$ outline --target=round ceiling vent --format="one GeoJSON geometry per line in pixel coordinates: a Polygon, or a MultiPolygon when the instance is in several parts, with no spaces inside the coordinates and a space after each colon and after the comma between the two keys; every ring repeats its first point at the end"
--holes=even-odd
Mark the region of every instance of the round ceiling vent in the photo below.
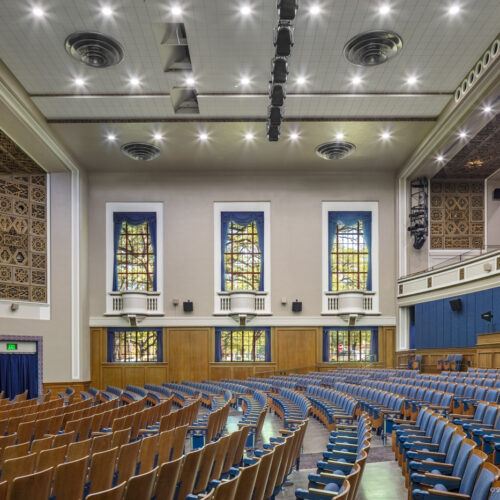
{"type": "Polygon", "coordinates": [[[356,150],[356,146],[352,143],[340,141],[334,141],[321,144],[316,149],[316,154],[322,158],[328,160],[340,160],[345,158],[350,155],[356,150]]]}
{"type": "Polygon", "coordinates": [[[66,38],[65,45],[66,50],[71,56],[89,66],[96,68],[106,68],[118,64],[123,58],[123,48],[116,40],[108,36],[98,32],[74,32],[66,38]]]}
{"type": "Polygon", "coordinates": [[[347,60],[356,65],[363,66],[373,66],[381,64],[396,56],[401,50],[403,46],[402,38],[396,32],[381,30],[374,30],[359,34],[348,41],[344,48],[344,54],[347,60]]]}
{"type": "Polygon", "coordinates": [[[155,159],[160,156],[160,149],[156,146],[152,144],[139,142],[130,142],[121,146],[121,151],[127,156],[135,160],[150,161],[155,159]]]}

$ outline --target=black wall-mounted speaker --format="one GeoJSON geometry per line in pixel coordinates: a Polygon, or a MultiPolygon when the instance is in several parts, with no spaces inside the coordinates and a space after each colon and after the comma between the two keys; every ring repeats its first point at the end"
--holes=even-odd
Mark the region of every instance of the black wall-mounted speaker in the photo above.
{"type": "Polygon", "coordinates": [[[498,189],[494,189],[493,194],[493,199],[496,200],[500,200],[500,188],[496,188],[498,189]]]}
{"type": "Polygon", "coordinates": [[[481,319],[482,319],[486,321],[491,322],[491,321],[493,317],[493,313],[492,315],[491,311],[488,311],[488,312],[481,314],[481,319]]]}
{"type": "Polygon", "coordinates": [[[302,310],[302,302],[296,300],[296,301],[292,303],[292,311],[295,312],[301,312],[302,310]]]}
{"type": "Polygon", "coordinates": [[[186,301],[184,302],[183,303],[183,311],[186,312],[193,312],[193,302],[191,301],[186,301]]]}
{"type": "Polygon", "coordinates": [[[449,301],[450,306],[452,311],[456,312],[460,312],[462,309],[462,300],[459,298],[455,299],[453,299],[449,301]]]}

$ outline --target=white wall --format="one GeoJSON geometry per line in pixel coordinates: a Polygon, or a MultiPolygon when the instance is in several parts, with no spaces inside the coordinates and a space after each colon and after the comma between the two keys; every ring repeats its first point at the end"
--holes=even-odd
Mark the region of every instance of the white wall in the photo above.
{"type": "Polygon", "coordinates": [[[89,173],[89,309],[91,317],[101,317],[105,310],[105,202],[141,201],[164,202],[164,272],[165,312],[167,316],[183,315],[182,306],[173,307],[172,298],[194,301],[194,316],[210,316],[213,311],[213,203],[217,201],[271,201],[271,263],[272,311],[274,315],[291,316],[291,302],[297,299],[303,302],[302,316],[319,316],[321,311],[321,201],[379,201],[381,301],[382,315],[395,315],[395,226],[394,175],[377,173],[355,176],[331,174],[265,174],[201,173],[146,175],[140,172],[139,163],[137,174],[89,173]],[[281,306],[281,296],[288,299],[287,306],[281,306]]]}

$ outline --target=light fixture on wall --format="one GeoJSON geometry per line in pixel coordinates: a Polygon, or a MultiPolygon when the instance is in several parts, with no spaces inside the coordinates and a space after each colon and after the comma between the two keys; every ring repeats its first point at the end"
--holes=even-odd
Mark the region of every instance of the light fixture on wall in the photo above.
{"type": "Polygon", "coordinates": [[[14,312],[18,310],[19,308],[19,304],[15,303],[12,303],[10,307],[11,311],[14,312]]]}

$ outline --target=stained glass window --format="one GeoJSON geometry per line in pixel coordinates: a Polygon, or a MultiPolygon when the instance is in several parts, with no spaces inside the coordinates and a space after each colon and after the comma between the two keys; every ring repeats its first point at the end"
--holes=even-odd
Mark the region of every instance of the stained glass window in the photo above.
{"type": "Polygon", "coordinates": [[[331,291],[354,290],[367,290],[367,286],[369,265],[369,249],[364,234],[363,221],[358,221],[351,225],[347,225],[337,220],[335,232],[330,254],[331,264],[331,291]]]}
{"type": "Polygon", "coordinates": [[[328,360],[325,361],[336,362],[359,361],[376,361],[376,343],[372,337],[378,333],[373,333],[373,329],[333,329],[328,331],[328,360]]]}
{"type": "Polygon", "coordinates": [[[116,251],[116,267],[117,291],[131,290],[142,291],[154,291],[154,278],[155,258],[149,226],[147,222],[135,225],[123,221],[116,251]]]}
{"type": "Polygon", "coordinates": [[[161,335],[161,330],[143,330],[131,329],[112,332],[114,342],[113,347],[114,350],[112,360],[115,362],[155,362],[159,361],[158,357],[159,353],[159,335],[161,335]]]}
{"type": "Polygon", "coordinates": [[[228,229],[224,251],[224,282],[226,291],[241,290],[253,290],[258,291],[260,288],[262,257],[259,244],[259,236],[257,228],[257,223],[254,221],[244,225],[230,220],[228,229]]]}
{"type": "Polygon", "coordinates": [[[240,329],[236,330],[232,329],[222,329],[220,332],[220,359],[217,361],[230,362],[266,362],[266,347],[267,337],[265,329],[240,329]]]}

